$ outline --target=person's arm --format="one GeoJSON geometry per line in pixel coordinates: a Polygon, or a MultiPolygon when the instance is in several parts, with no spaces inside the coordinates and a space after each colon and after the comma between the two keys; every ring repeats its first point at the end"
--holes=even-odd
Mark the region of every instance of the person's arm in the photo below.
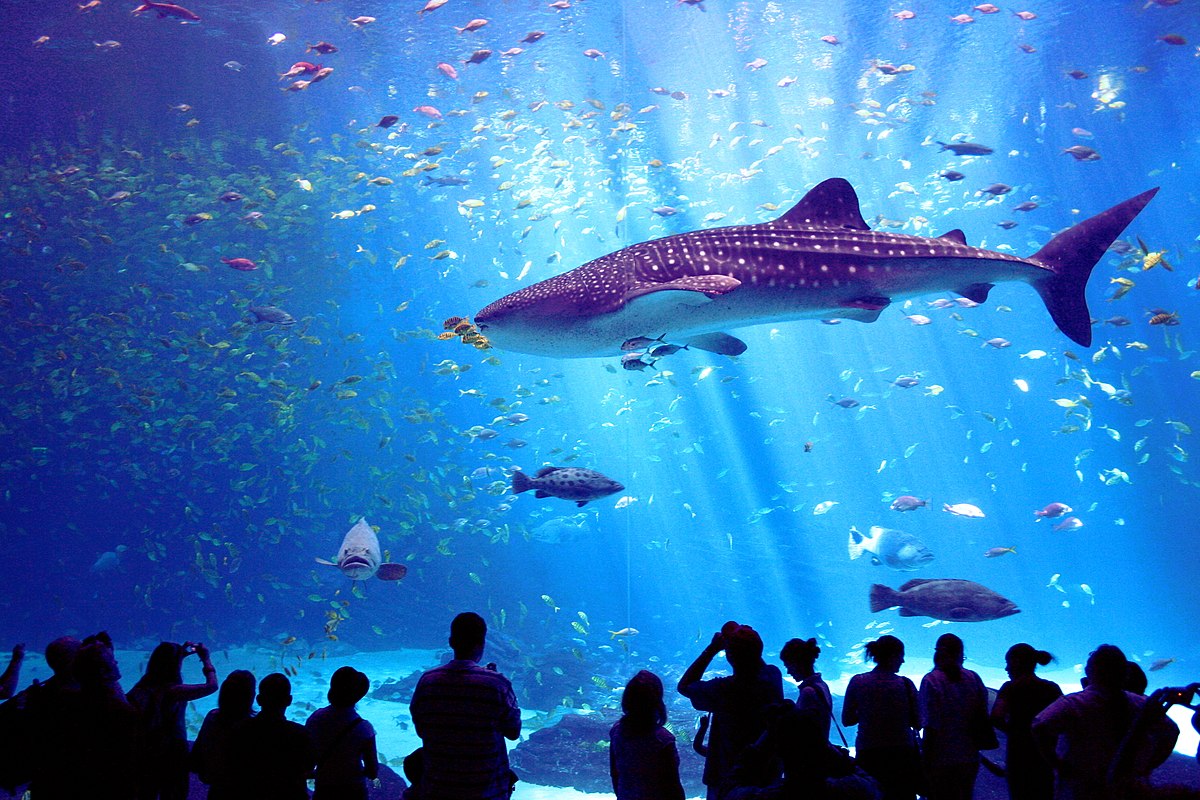
{"type": "Polygon", "coordinates": [[[506,688],[504,700],[507,706],[505,719],[501,721],[500,731],[505,738],[514,741],[520,737],[522,725],[520,710],[510,683],[505,679],[506,688]]]}
{"type": "Polygon", "coordinates": [[[189,701],[209,696],[219,689],[216,670],[211,661],[210,652],[204,644],[195,644],[195,651],[202,663],[202,669],[205,680],[204,684],[181,684],[169,688],[166,693],[169,700],[180,701],[189,701]]]}
{"type": "Polygon", "coordinates": [[[685,800],[685,793],[679,775],[679,770],[680,761],[677,746],[672,734],[671,740],[668,745],[662,748],[662,755],[661,768],[663,772],[662,786],[669,787],[670,795],[663,800],[685,800]]]}
{"type": "Polygon", "coordinates": [[[19,675],[26,649],[24,644],[18,644],[13,647],[11,659],[6,669],[0,677],[0,699],[6,699],[12,697],[16,692],[16,688],[19,681],[19,675]]]}
{"type": "Polygon", "coordinates": [[[849,727],[856,726],[859,721],[858,704],[859,706],[859,689],[854,675],[848,683],[846,692],[843,699],[842,718],[842,725],[849,727]]]}
{"type": "Polygon", "coordinates": [[[1062,708],[1059,702],[1055,701],[1034,718],[1031,725],[1031,734],[1035,747],[1045,762],[1056,770],[1060,768],[1061,764],[1057,751],[1059,737],[1062,730],[1062,708]]]}
{"type": "Polygon", "coordinates": [[[724,649],[723,635],[718,632],[695,660],[684,672],[681,676],[677,688],[680,694],[688,696],[691,687],[700,682],[714,657],[724,649]]]}
{"type": "Polygon", "coordinates": [[[370,781],[375,781],[378,777],[379,765],[376,738],[373,734],[366,740],[362,754],[362,758],[365,778],[370,781]]]}
{"type": "Polygon", "coordinates": [[[917,723],[912,726],[924,729],[928,727],[931,720],[941,722],[943,713],[939,688],[936,679],[931,679],[931,673],[923,677],[920,687],[916,709],[917,723]]]}
{"type": "Polygon", "coordinates": [[[618,772],[616,758],[615,749],[612,745],[612,735],[610,732],[609,761],[609,765],[610,777],[614,794],[618,792],[618,772]]]}
{"type": "Polygon", "coordinates": [[[994,728],[1003,732],[1008,733],[1008,718],[1009,714],[1007,693],[1010,691],[1011,683],[1004,683],[998,693],[990,713],[990,720],[994,728]]]}

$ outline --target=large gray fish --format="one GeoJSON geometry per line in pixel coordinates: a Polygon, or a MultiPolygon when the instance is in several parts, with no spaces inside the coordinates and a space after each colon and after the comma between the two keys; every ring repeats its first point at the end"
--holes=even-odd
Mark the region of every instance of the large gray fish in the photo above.
{"type": "Polygon", "coordinates": [[[530,490],[535,490],[535,496],[539,498],[551,496],[574,501],[580,508],[588,502],[602,498],[623,490],[624,486],[599,472],[585,468],[548,466],[541,469],[532,478],[517,469],[512,476],[512,491],[517,494],[530,490]]]}
{"type": "Polygon", "coordinates": [[[406,575],[407,569],[405,565],[397,563],[384,563],[378,538],[373,528],[362,518],[345,534],[336,563],[322,558],[315,559],[319,564],[337,567],[348,577],[354,580],[366,580],[373,576],[386,581],[400,580],[406,575]]]}
{"type": "Polygon", "coordinates": [[[978,303],[984,301],[996,281],[1023,281],[1034,286],[1060,330],[1080,345],[1089,346],[1093,334],[1084,291],[1092,270],[1107,248],[1158,191],[1153,188],[1060,233],[1029,259],[968,246],[961,229],[933,238],[871,230],[862,218],[856,193],[846,180],[834,177],[816,186],[792,209],[772,222],[691,232],[636,244],[496,300],[474,316],[478,328],[496,348],[561,357],[592,357],[620,354],[622,343],[645,335],[733,356],[746,350],[743,342],[723,332],[738,327],[795,320],[841,318],[871,322],[895,299],[951,290],[978,303]]]}
{"type": "Polygon", "coordinates": [[[898,591],[877,583],[871,587],[869,599],[872,613],[898,606],[902,617],[925,616],[947,621],[969,622],[993,620],[1019,613],[1020,609],[1012,602],[980,584],[960,579],[914,579],[904,583],[898,591]]]}
{"type": "Polygon", "coordinates": [[[882,564],[899,571],[914,571],[934,560],[934,555],[921,540],[912,534],[872,525],[866,537],[855,528],[850,529],[848,545],[849,555],[852,560],[858,559],[865,553],[870,553],[872,562],[877,565],[882,564]]]}

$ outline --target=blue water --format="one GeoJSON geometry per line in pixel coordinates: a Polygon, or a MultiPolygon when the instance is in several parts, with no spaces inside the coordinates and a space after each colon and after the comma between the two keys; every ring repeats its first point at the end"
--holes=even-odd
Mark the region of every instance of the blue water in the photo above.
{"type": "Polygon", "coordinates": [[[643,666],[674,676],[727,618],[755,625],[773,653],[791,636],[819,636],[827,676],[858,672],[860,643],[890,629],[923,655],[946,625],[867,608],[868,587],[917,577],[970,579],[1014,600],[1020,615],[955,626],[975,664],[999,668],[1008,645],[1025,639],[1075,666],[1098,642],[1116,642],[1143,665],[1174,658],[1151,685],[1197,679],[1193,523],[1200,510],[1194,449],[1197,194],[1195,84],[1200,26],[1194,4],[1037,2],[987,15],[952,3],[893,4],[573,0],[564,11],[540,2],[451,2],[420,17],[421,2],[194,2],[199,24],[129,15],[130,5],[108,0],[90,13],[3,2],[2,307],[3,640],[42,643],[62,633],[108,629],[121,646],[146,648],[164,637],[273,648],[292,635],[310,653],[441,647],[453,613],[478,609],[521,656],[518,691],[530,708],[615,702],[588,674],[616,687],[643,666]],[[970,244],[1028,256],[1059,230],[1155,185],[1160,193],[1095,270],[1086,295],[1097,324],[1091,349],[1063,337],[1028,286],[1001,284],[979,308],[929,308],[938,295],[892,305],[875,324],[796,322],[740,330],[750,349],[737,359],[683,350],[644,372],[622,371],[618,358],[559,361],[437,340],[443,320],[631,243],[693,229],[772,220],[821,180],[839,175],[855,185],[868,223],[926,236],[962,228],[970,244]],[[591,467],[625,484],[625,492],[585,506],[507,493],[507,472],[549,464],[591,467]],[[408,578],[358,587],[313,558],[334,556],[344,531],[365,514],[408,578]],[[847,532],[879,525],[917,534],[937,555],[921,572],[903,574],[847,558],[847,532]],[[303,91],[284,92],[278,74],[307,57],[335,71],[303,91]],[[1084,527],[1056,532],[1032,513],[1053,501],[1069,504],[1084,527]],[[246,306],[276,304],[300,321],[288,328],[253,323],[246,306]],[[975,159],[939,150],[952,136],[994,147],[975,159]],[[1143,271],[1137,237],[1176,268],[1143,271]],[[888,510],[902,493],[930,500],[914,513],[888,510]],[[943,503],[977,505],[982,520],[944,514],[943,503]],[[258,271],[233,271],[220,257],[255,259],[258,271]],[[338,53],[305,56],[305,43],[334,42],[338,53]],[[1079,144],[1101,158],[1079,162],[1063,150],[1079,144]],[[1155,310],[1177,314],[1177,325],[1150,325],[1155,310]],[[979,190],[998,181],[1014,188],[998,199],[979,190]],[[433,185],[424,176],[465,178],[464,186],[433,185]],[[496,439],[472,439],[472,425],[496,429],[496,439]],[[361,13],[378,19],[357,31],[346,20],[361,13]],[[477,32],[454,31],[476,17],[490,20],[477,32]],[[1118,300],[1114,277],[1137,284],[1118,300]],[[533,672],[553,685],[531,694],[533,672]]]}

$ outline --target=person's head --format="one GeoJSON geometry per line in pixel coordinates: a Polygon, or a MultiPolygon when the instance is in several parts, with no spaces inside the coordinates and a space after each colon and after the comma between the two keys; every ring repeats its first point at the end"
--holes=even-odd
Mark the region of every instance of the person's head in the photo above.
{"type": "Polygon", "coordinates": [[[652,728],[665,723],[667,718],[662,681],[658,676],[648,670],[641,670],[628,681],[622,696],[622,707],[625,723],[641,728],[652,728]]]}
{"type": "Polygon", "coordinates": [[[330,686],[327,696],[330,704],[338,707],[351,708],[365,696],[370,686],[370,681],[365,674],[349,666],[343,666],[334,672],[330,681],[330,686]]]}
{"type": "Polygon", "coordinates": [[[150,655],[144,676],[139,680],[138,684],[161,686],[177,685],[182,683],[182,662],[186,655],[185,648],[180,644],[165,641],[157,645],[150,655]]]}
{"type": "Polygon", "coordinates": [[[895,636],[889,634],[867,643],[864,647],[866,658],[874,662],[878,668],[896,672],[903,663],[905,650],[903,642],[895,636]]]}
{"type": "Polygon", "coordinates": [[[454,652],[455,658],[478,661],[482,655],[486,638],[487,628],[485,620],[479,615],[473,612],[463,612],[456,616],[451,624],[450,630],[449,643],[454,652]]]}
{"type": "Polygon", "coordinates": [[[1010,647],[1006,654],[1006,669],[1010,678],[1033,675],[1037,665],[1045,666],[1049,664],[1055,659],[1049,652],[1035,649],[1032,645],[1022,642],[1010,647]]]}
{"type": "Polygon", "coordinates": [[[222,683],[218,696],[218,707],[222,715],[231,719],[249,716],[252,710],[255,696],[256,680],[251,671],[239,669],[231,672],[222,683]]]}
{"type": "Polygon", "coordinates": [[[76,638],[69,636],[62,636],[49,643],[44,652],[46,663],[56,675],[68,676],[72,673],[75,660],[82,643],[76,638]]]}
{"type": "Polygon", "coordinates": [[[81,688],[86,691],[100,689],[117,684],[121,677],[111,640],[106,633],[87,637],[80,646],[74,661],[74,674],[81,688]]]}
{"type": "Polygon", "coordinates": [[[821,651],[814,637],[804,640],[793,638],[784,645],[780,653],[780,658],[790,676],[798,681],[815,673],[815,663],[821,651]]]}
{"type": "Polygon", "coordinates": [[[257,699],[260,706],[264,712],[277,712],[282,713],[292,702],[290,679],[282,673],[271,673],[262,679],[259,685],[257,699]]]}
{"type": "Polygon", "coordinates": [[[1131,661],[1127,661],[1126,672],[1126,677],[1124,685],[1125,690],[1135,694],[1144,695],[1148,686],[1148,676],[1141,666],[1135,662],[1131,661]]]}
{"type": "Polygon", "coordinates": [[[1108,644],[1102,644],[1089,654],[1085,667],[1085,673],[1089,681],[1089,685],[1104,690],[1120,690],[1124,687],[1127,674],[1127,666],[1128,662],[1125,655],[1121,649],[1114,645],[1108,644]]]}
{"type": "Polygon", "coordinates": [[[945,672],[956,674],[960,673],[964,658],[964,644],[960,637],[952,633],[947,633],[940,636],[936,642],[933,660],[935,667],[945,672]]]}
{"type": "Polygon", "coordinates": [[[726,656],[735,674],[756,672],[763,662],[762,655],[764,646],[761,637],[751,626],[734,623],[726,623],[722,630],[726,656]]]}

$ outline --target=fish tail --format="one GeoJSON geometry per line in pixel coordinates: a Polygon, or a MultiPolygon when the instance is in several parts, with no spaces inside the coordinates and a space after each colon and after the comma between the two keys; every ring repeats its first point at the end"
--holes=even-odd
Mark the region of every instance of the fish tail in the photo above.
{"type": "Polygon", "coordinates": [[[861,557],[864,549],[862,543],[864,539],[861,533],[852,527],[849,532],[848,545],[849,556],[851,560],[855,560],[861,557]]]}
{"type": "Polygon", "coordinates": [[[900,605],[901,605],[901,598],[899,593],[887,586],[878,584],[875,584],[871,586],[869,598],[870,602],[870,611],[874,613],[900,605]]]}
{"type": "Polygon", "coordinates": [[[534,488],[533,480],[519,470],[515,470],[512,476],[512,490],[514,494],[518,494],[534,488]]]}
{"type": "Polygon", "coordinates": [[[1085,289],[1092,270],[1108,248],[1157,193],[1158,187],[1142,193],[1075,225],[1056,236],[1028,260],[1052,269],[1050,274],[1033,282],[1052,318],[1063,333],[1080,345],[1088,348],[1092,341],[1091,318],[1086,302],[1085,289]]]}

